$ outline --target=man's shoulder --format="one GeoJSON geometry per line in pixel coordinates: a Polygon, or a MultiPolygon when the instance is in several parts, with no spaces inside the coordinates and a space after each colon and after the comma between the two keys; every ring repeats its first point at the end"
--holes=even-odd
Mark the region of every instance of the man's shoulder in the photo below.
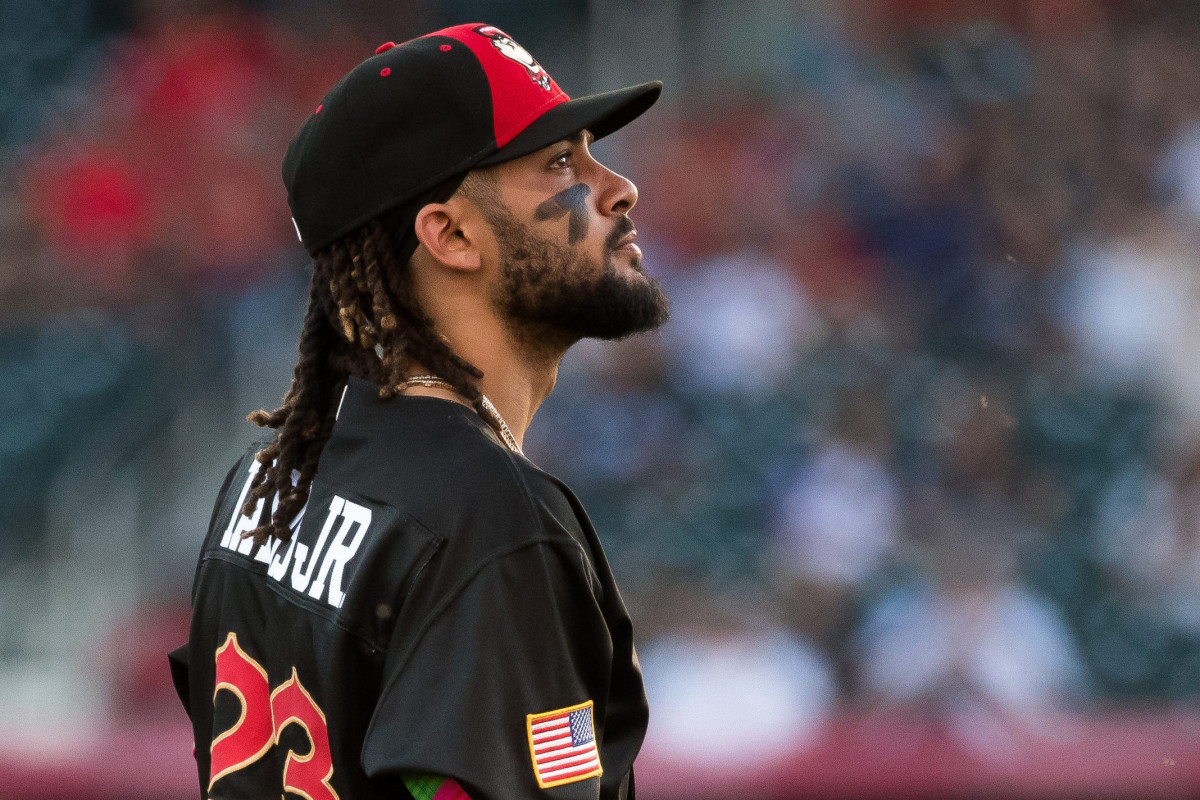
{"type": "Polygon", "coordinates": [[[446,540],[468,536],[479,546],[501,546],[517,538],[578,532],[579,526],[567,495],[555,479],[504,446],[474,410],[454,402],[428,397],[401,397],[388,401],[352,382],[320,462],[317,478],[336,486],[343,486],[389,505],[414,518],[446,540]]]}
{"type": "Polygon", "coordinates": [[[550,539],[568,537],[571,541],[582,542],[580,515],[571,495],[560,482],[525,458],[490,441],[485,439],[447,448],[447,452],[419,455],[411,462],[399,502],[414,516],[449,540],[468,537],[475,546],[501,548],[538,538],[550,539]]]}

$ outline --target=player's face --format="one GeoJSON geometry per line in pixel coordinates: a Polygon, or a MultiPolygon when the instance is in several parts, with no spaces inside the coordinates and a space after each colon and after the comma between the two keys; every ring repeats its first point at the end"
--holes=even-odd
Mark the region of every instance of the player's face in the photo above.
{"type": "Polygon", "coordinates": [[[637,234],[628,214],[638,199],[634,184],[593,159],[588,147],[590,136],[586,132],[495,168],[501,204],[484,212],[495,236],[498,271],[494,300],[508,320],[548,327],[571,338],[593,337],[611,339],[658,327],[668,318],[668,302],[657,282],[643,273],[641,251],[634,242],[637,234]]]}

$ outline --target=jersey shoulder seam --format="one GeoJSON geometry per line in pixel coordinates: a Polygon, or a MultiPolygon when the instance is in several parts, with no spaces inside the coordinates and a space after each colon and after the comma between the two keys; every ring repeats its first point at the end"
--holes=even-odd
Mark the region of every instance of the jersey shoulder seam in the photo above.
{"type": "MultiPolygon", "coordinates": [[[[518,460],[524,458],[489,440],[489,444],[501,451],[496,454],[514,488],[521,500],[510,507],[515,523],[524,523],[539,529],[543,527],[532,496],[533,492],[518,460]],[[517,519],[521,512],[517,510],[518,503],[526,516],[524,520],[517,519]]],[[[433,525],[407,509],[404,514],[443,542],[449,541],[452,537],[442,532],[439,526],[433,525]]],[[[587,557],[586,562],[594,578],[599,579],[586,548],[576,537],[567,533],[566,540],[578,546],[587,557]]],[[[526,459],[528,467],[552,480],[558,480],[526,459]]],[[[517,549],[529,543],[530,539],[507,546],[517,549]]],[[[498,483],[501,479],[497,469],[495,481],[498,483]]],[[[484,559],[491,557],[494,553],[489,553],[484,559]]],[[[555,537],[545,536],[548,541],[555,537]]]]}
{"type": "MultiPolygon", "coordinates": [[[[507,461],[508,466],[520,488],[530,520],[535,525],[539,524],[539,516],[532,495],[532,491],[529,481],[524,473],[525,468],[531,469],[545,476],[555,483],[561,483],[558,479],[543,470],[531,461],[506,449],[504,455],[507,461]],[[518,463],[518,459],[525,461],[528,467],[518,463]]],[[[587,546],[572,535],[568,534],[564,542],[575,546],[584,555],[584,562],[591,578],[596,586],[604,585],[592,561],[592,555],[587,546]]],[[[576,519],[577,525],[580,520],[576,519]]]]}
{"type": "MultiPolygon", "coordinates": [[[[345,632],[354,636],[374,650],[379,651],[386,649],[390,636],[378,641],[369,634],[347,623],[341,614],[329,615],[328,609],[320,605],[307,603],[302,596],[297,596],[278,582],[267,580],[262,582],[279,596],[293,605],[306,609],[329,621],[345,632]]],[[[427,552],[414,567],[414,572],[407,582],[402,594],[394,599],[397,605],[412,591],[419,577],[445,543],[445,538],[412,514],[395,509],[399,512],[400,518],[411,522],[427,534],[428,544],[422,547],[427,552]]],[[[205,562],[215,559],[234,566],[253,575],[263,574],[254,566],[255,562],[252,557],[249,563],[244,562],[245,554],[234,554],[218,548],[204,550],[199,560],[196,572],[198,578],[200,569],[205,562]]],[[[359,499],[369,499],[359,493],[347,492],[359,499]]],[[[333,491],[339,491],[338,487],[327,484],[333,491]]],[[[383,502],[373,500],[368,502],[383,502]]]]}
{"type": "MultiPolygon", "coordinates": [[[[306,603],[303,599],[275,581],[265,580],[261,584],[289,604],[303,609],[318,616],[369,647],[373,651],[379,652],[386,648],[386,643],[375,640],[365,633],[346,623],[340,615],[330,615],[327,610],[315,604],[306,603]]],[[[258,571],[252,568],[252,564],[245,563],[232,554],[214,550],[204,554],[200,561],[201,565],[213,561],[218,561],[236,568],[240,571],[258,576],[258,571]]]]}

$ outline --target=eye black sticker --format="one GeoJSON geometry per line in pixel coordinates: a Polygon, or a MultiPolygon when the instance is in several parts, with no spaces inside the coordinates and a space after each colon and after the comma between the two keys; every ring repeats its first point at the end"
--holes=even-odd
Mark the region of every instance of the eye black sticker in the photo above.
{"type": "Polygon", "coordinates": [[[589,226],[586,201],[591,192],[590,187],[582,183],[578,183],[562,191],[540,204],[535,210],[535,218],[540,221],[555,220],[569,213],[568,242],[574,244],[586,236],[589,226]]]}

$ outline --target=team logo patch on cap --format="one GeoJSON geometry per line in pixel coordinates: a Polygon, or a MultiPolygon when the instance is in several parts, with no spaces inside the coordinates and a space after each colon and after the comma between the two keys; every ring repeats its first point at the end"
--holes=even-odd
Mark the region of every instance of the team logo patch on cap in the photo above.
{"type": "Polygon", "coordinates": [[[530,53],[501,30],[492,26],[480,26],[474,29],[479,34],[491,40],[493,45],[501,54],[524,67],[531,80],[544,90],[549,91],[551,87],[551,82],[547,73],[530,53]]]}
{"type": "Polygon", "coordinates": [[[539,786],[544,789],[602,775],[593,722],[593,702],[590,700],[581,704],[557,710],[527,716],[527,728],[533,767],[539,786]]]}

